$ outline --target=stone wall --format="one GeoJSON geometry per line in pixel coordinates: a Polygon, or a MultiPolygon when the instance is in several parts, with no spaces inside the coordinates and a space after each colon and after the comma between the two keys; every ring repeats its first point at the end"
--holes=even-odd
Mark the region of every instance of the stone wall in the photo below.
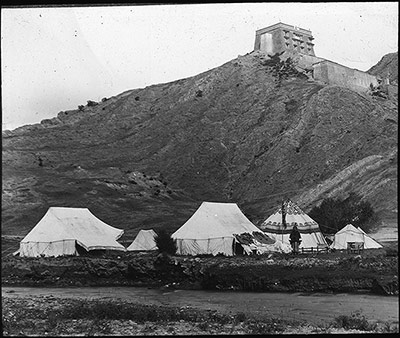
{"type": "Polygon", "coordinates": [[[349,88],[358,91],[367,91],[370,87],[370,83],[377,87],[378,81],[376,77],[367,73],[360,71],[356,69],[349,68],[328,60],[323,60],[323,61],[313,64],[313,78],[326,84],[332,85],[336,85],[349,88]]]}
{"type": "Polygon", "coordinates": [[[313,68],[313,64],[323,61],[324,61],[324,59],[319,57],[309,55],[299,54],[298,53],[298,57],[296,59],[298,66],[304,69],[309,69],[313,68]]]}

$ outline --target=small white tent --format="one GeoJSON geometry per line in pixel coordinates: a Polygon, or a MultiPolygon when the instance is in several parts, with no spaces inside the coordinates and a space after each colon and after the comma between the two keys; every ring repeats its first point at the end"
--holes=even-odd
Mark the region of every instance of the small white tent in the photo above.
{"type": "Polygon", "coordinates": [[[295,203],[290,200],[286,200],[283,206],[286,213],[285,219],[286,223],[286,228],[283,227],[282,214],[282,205],[260,225],[260,229],[265,232],[269,236],[280,240],[285,244],[290,245],[290,234],[295,224],[296,224],[301,236],[301,241],[300,248],[327,248],[328,246],[324,237],[321,232],[318,224],[314,220],[298,207],[295,203]]]}
{"type": "Polygon", "coordinates": [[[355,242],[359,242],[364,243],[364,249],[382,248],[382,246],[370,237],[360,228],[355,228],[352,224],[348,224],[336,233],[334,239],[333,243],[331,244],[331,248],[341,250],[347,249],[348,245],[347,243],[355,242]]]}
{"type": "Polygon", "coordinates": [[[155,240],[156,233],[152,230],[148,230],[140,230],[136,237],[129,247],[126,249],[129,251],[146,251],[157,250],[157,246],[155,240]]]}
{"type": "Polygon", "coordinates": [[[103,222],[97,218],[86,208],[76,208],[50,207],[45,215],[37,224],[23,239],[20,243],[19,255],[27,257],[51,256],[72,255],[78,255],[76,243],[88,251],[98,249],[109,250],[115,250],[126,251],[125,247],[116,241],[123,235],[124,231],[113,227],[103,222]]]}
{"type": "MultiPolygon", "coordinates": [[[[209,254],[216,255],[220,253],[229,256],[234,255],[236,239],[234,235],[257,232],[262,233],[262,231],[253,224],[241,211],[236,203],[225,203],[203,202],[200,206],[187,222],[182,225],[171,237],[176,240],[177,246],[177,253],[183,255],[190,255],[209,254]]],[[[263,245],[260,243],[254,247],[254,250],[261,249],[263,245]]],[[[273,245],[264,245],[265,248],[269,248],[277,250],[273,245]]]]}

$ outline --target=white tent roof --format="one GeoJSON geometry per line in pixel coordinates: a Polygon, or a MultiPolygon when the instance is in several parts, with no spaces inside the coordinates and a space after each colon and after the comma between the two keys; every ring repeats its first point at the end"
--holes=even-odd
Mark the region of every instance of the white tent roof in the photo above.
{"type": "Polygon", "coordinates": [[[124,246],[117,242],[117,239],[121,237],[124,231],[113,227],[105,223],[96,217],[86,208],[78,208],[50,207],[45,215],[29,233],[25,237],[21,242],[21,244],[34,242],[43,243],[45,242],[50,243],[54,242],[76,240],[76,242],[87,250],[99,249],[126,250],[124,246]]]}
{"type": "Polygon", "coordinates": [[[261,232],[240,210],[236,203],[225,203],[203,202],[200,206],[187,222],[182,225],[176,232],[172,234],[172,238],[179,239],[193,239],[200,240],[216,238],[229,237],[234,238],[233,234],[239,234],[247,232],[251,233],[254,231],[261,232]]]}
{"type": "MultiPolygon", "coordinates": [[[[284,205],[286,212],[286,219],[285,217],[287,227],[286,232],[290,233],[295,223],[297,223],[297,226],[300,232],[320,232],[318,224],[309,216],[297,206],[293,201],[287,200],[284,205]]],[[[271,232],[281,233],[282,227],[282,208],[280,207],[270,216],[262,223],[261,227],[271,232]]]]}
{"type": "Polygon", "coordinates": [[[348,224],[336,233],[333,243],[331,245],[332,248],[341,250],[342,249],[347,249],[347,242],[364,242],[364,249],[381,248],[383,247],[370,237],[360,228],[355,228],[352,224],[348,224]]]}
{"type": "Polygon", "coordinates": [[[129,251],[140,251],[157,250],[157,247],[154,236],[156,236],[156,233],[151,229],[149,230],[140,230],[136,237],[129,247],[126,249],[129,251]]]}
{"type": "Polygon", "coordinates": [[[264,221],[260,226],[261,229],[270,236],[281,239],[283,238],[283,242],[289,243],[289,237],[294,225],[296,224],[301,235],[301,242],[300,246],[304,248],[322,246],[328,246],[321,232],[318,224],[300,208],[300,207],[290,200],[285,200],[284,205],[286,213],[285,222],[286,220],[286,228],[283,228],[282,217],[282,206],[278,207],[275,212],[264,221]]]}
{"type": "MultiPolygon", "coordinates": [[[[225,203],[203,202],[200,206],[187,222],[180,227],[176,232],[172,234],[172,238],[176,240],[178,254],[188,255],[211,254],[215,255],[219,254],[230,255],[234,255],[234,246],[237,241],[234,235],[246,233],[253,234],[253,232],[263,232],[253,224],[241,211],[236,203],[225,203]]],[[[277,251],[282,248],[271,245],[263,245],[254,245],[252,248],[242,245],[243,249],[249,254],[253,250],[272,250],[277,251]]]]}

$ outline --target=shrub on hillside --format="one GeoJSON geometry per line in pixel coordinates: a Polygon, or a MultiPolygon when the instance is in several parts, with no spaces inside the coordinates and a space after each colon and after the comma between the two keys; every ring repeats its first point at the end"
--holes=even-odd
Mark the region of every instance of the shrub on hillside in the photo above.
{"type": "Polygon", "coordinates": [[[374,86],[371,82],[369,89],[369,91],[370,95],[375,96],[376,96],[383,98],[388,98],[388,88],[381,84],[379,84],[376,86],[374,86]]]}
{"type": "Polygon", "coordinates": [[[168,254],[173,255],[175,254],[177,249],[176,242],[171,236],[171,235],[164,230],[160,230],[156,235],[155,237],[155,241],[157,246],[160,253],[164,253],[168,254]]]}
{"type": "Polygon", "coordinates": [[[290,56],[285,60],[281,60],[280,56],[284,53],[282,52],[280,53],[276,53],[273,55],[267,55],[271,58],[261,63],[267,67],[270,72],[278,79],[278,86],[281,82],[281,80],[286,79],[291,77],[295,77],[307,79],[307,75],[300,71],[296,67],[296,63],[290,56]]]}
{"type": "Polygon", "coordinates": [[[330,198],[324,199],[320,205],[314,208],[309,212],[309,216],[319,224],[320,228],[323,233],[335,233],[348,224],[351,224],[356,227],[361,227],[366,232],[372,229],[377,220],[375,213],[371,205],[368,201],[363,201],[360,196],[354,193],[350,193],[348,197],[344,199],[336,199],[330,198]]]}
{"type": "Polygon", "coordinates": [[[94,101],[88,100],[87,102],[87,106],[90,107],[98,105],[98,103],[94,101]]]}

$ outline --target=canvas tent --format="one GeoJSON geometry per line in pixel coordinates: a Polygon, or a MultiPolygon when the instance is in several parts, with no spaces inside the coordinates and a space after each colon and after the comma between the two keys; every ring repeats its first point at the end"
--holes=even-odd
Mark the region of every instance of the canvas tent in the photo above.
{"type": "Polygon", "coordinates": [[[253,232],[258,232],[262,233],[241,211],[236,203],[225,203],[203,202],[200,206],[187,222],[182,225],[176,232],[172,234],[172,238],[176,240],[177,246],[177,253],[183,255],[189,255],[210,254],[214,255],[221,254],[231,256],[235,254],[235,246],[238,242],[234,235],[247,233],[253,238],[253,242],[239,245],[249,254],[255,252],[259,253],[270,250],[276,251],[275,240],[269,244],[265,243],[261,243],[253,236],[253,232]]]}
{"type": "Polygon", "coordinates": [[[289,237],[294,225],[296,224],[301,236],[300,248],[327,248],[328,246],[324,237],[320,230],[319,225],[293,202],[291,200],[287,200],[283,203],[283,207],[286,214],[285,218],[286,222],[286,229],[283,225],[282,214],[282,205],[260,225],[260,229],[264,231],[268,235],[276,239],[280,239],[285,245],[290,245],[290,239],[289,237]]]}
{"type": "Polygon", "coordinates": [[[129,251],[144,251],[157,250],[157,246],[155,240],[156,233],[152,230],[148,230],[140,230],[136,237],[129,247],[126,249],[129,251]]]}
{"type": "Polygon", "coordinates": [[[78,255],[77,244],[87,251],[102,249],[103,250],[115,250],[126,251],[125,247],[116,241],[121,237],[124,231],[113,227],[96,218],[87,208],[78,208],[50,207],[45,215],[37,224],[23,239],[20,243],[19,255],[27,257],[51,256],[74,255],[78,255]]]}
{"type": "Polygon", "coordinates": [[[363,248],[365,249],[382,248],[382,245],[381,245],[370,237],[360,228],[355,228],[352,224],[348,224],[343,228],[336,233],[334,239],[333,243],[331,244],[331,248],[339,250],[343,250],[348,248],[348,243],[353,243],[355,242],[364,243],[363,248]]]}

